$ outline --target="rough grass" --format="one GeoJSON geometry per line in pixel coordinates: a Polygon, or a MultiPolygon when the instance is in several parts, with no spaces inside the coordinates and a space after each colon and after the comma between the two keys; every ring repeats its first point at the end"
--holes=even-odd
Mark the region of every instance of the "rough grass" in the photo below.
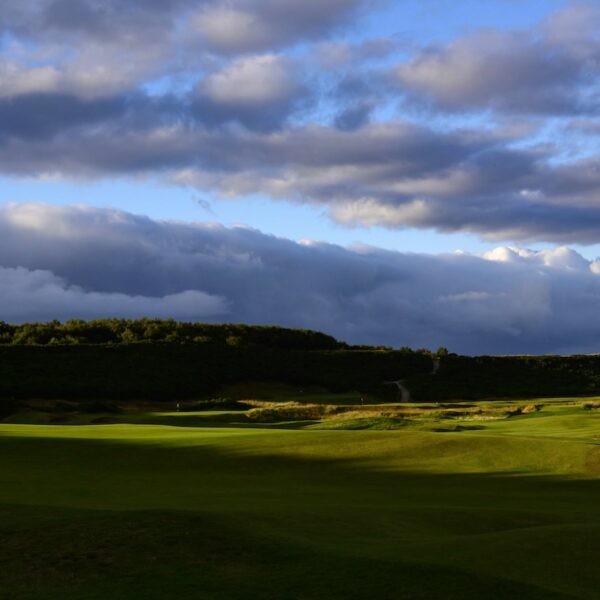
{"type": "Polygon", "coordinates": [[[317,420],[322,419],[338,412],[338,407],[332,405],[318,404],[306,404],[295,402],[261,402],[255,401],[248,404],[255,407],[247,412],[247,416],[251,421],[264,422],[317,420]]]}
{"type": "MultiPolygon", "coordinates": [[[[0,599],[196,598],[296,598],[517,599],[597,599],[600,577],[594,558],[600,554],[600,411],[583,409],[581,401],[544,401],[444,406],[353,407],[318,422],[332,430],[272,428],[256,422],[232,423],[234,413],[164,413],[103,415],[122,421],[116,424],[70,426],[0,423],[0,599]],[[543,408],[509,415],[517,407],[525,408],[530,404],[544,404],[543,408]]],[[[102,415],[74,415],[73,425],[102,415]]],[[[34,412],[41,422],[53,413],[34,412]]]]}

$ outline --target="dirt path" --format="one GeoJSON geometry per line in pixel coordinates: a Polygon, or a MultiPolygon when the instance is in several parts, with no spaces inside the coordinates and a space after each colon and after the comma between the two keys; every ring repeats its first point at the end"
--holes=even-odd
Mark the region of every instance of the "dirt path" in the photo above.
{"type": "MultiPolygon", "coordinates": [[[[386,385],[392,385],[396,386],[399,392],[400,396],[400,403],[408,403],[412,401],[412,397],[410,391],[404,384],[405,380],[399,379],[401,380],[387,381],[383,383],[386,385]]],[[[430,375],[436,375],[440,368],[440,360],[436,358],[437,359],[433,359],[432,372],[431,370],[430,375]]]]}
{"type": "Polygon", "coordinates": [[[397,380],[393,381],[385,382],[385,384],[391,385],[395,385],[399,391],[400,395],[400,402],[405,403],[411,402],[411,395],[409,390],[404,384],[404,380],[397,380]]]}

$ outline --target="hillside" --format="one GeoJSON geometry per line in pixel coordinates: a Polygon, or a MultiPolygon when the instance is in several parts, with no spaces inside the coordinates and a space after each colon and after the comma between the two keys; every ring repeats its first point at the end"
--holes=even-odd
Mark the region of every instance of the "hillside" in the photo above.
{"type": "Polygon", "coordinates": [[[460,356],[446,352],[348,345],[320,332],[233,324],[219,325],[144,319],[55,322],[18,325],[0,324],[0,398],[9,399],[45,398],[163,400],[207,398],[220,394],[229,385],[253,382],[270,382],[303,388],[312,386],[334,393],[356,391],[380,402],[399,401],[399,391],[392,381],[402,381],[415,401],[431,402],[448,400],[548,396],[582,396],[600,394],[600,356],[460,356]]]}

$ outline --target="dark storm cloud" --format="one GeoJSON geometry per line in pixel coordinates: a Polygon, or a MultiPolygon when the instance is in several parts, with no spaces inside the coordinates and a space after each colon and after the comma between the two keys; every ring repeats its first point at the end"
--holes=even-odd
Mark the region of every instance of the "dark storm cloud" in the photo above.
{"type": "Polygon", "coordinates": [[[17,321],[37,319],[106,316],[165,316],[213,321],[233,321],[317,328],[352,342],[435,347],[443,345],[460,352],[480,353],[597,351],[600,326],[596,317],[600,306],[600,263],[587,261],[567,247],[538,253],[501,247],[483,256],[460,254],[434,256],[391,252],[368,247],[349,249],[322,243],[297,243],[244,228],[229,229],[216,225],[160,222],[113,210],[35,205],[9,205],[0,210],[0,319],[17,321]]]}
{"type": "Polygon", "coordinates": [[[0,98],[0,140],[4,137],[35,138],[45,138],[81,125],[93,125],[123,117],[127,109],[127,102],[125,98],[114,98],[85,101],[73,96],[58,94],[37,93],[24,95],[17,98],[0,98]]]}

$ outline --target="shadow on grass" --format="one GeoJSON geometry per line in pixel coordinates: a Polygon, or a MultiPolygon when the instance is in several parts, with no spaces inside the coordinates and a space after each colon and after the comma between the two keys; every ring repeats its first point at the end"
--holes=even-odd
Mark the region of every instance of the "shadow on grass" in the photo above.
{"type": "Polygon", "coordinates": [[[412,598],[433,599],[596,598],[600,577],[591,558],[600,552],[600,480],[506,474],[441,474],[381,469],[376,461],[319,456],[314,448],[302,456],[293,453],[297,440],[279,433],[268,445],[259,440],[219,445],[203,443],[174,446],[150,439],[148,444],[110,440],[10,437],[0,438],[0,540],[0,590],[10,590],[10,598],[200,598],[412,598]]]}
{"type": "MultiPolygon", "coordinates": [[[[127,513],[72,511],[46,518],[39,508],[31,518],[38,527],[13,531],[3,535],[3,552],[0,558],[0,587],[12,599],[66,600],[83,598],[154,599],[174,598],[273,599],[303,598],[312,599],[360,599],[370,597],[388,599],[440,599],[459,600],[489,597],[500,600],[518,598],[560,600],[575,597],[496,577],[482,575],[454,567],[344,556],[309,549],[278,539],[250,533],[222,518],[200,514],[186,514],[162,511],[127,513]]],[[[22,520],[29,516],[20,508],[14,511],[22,520]]],[[[10,515],[11,508],[3,508],[1,515],[10,515]]]]}

